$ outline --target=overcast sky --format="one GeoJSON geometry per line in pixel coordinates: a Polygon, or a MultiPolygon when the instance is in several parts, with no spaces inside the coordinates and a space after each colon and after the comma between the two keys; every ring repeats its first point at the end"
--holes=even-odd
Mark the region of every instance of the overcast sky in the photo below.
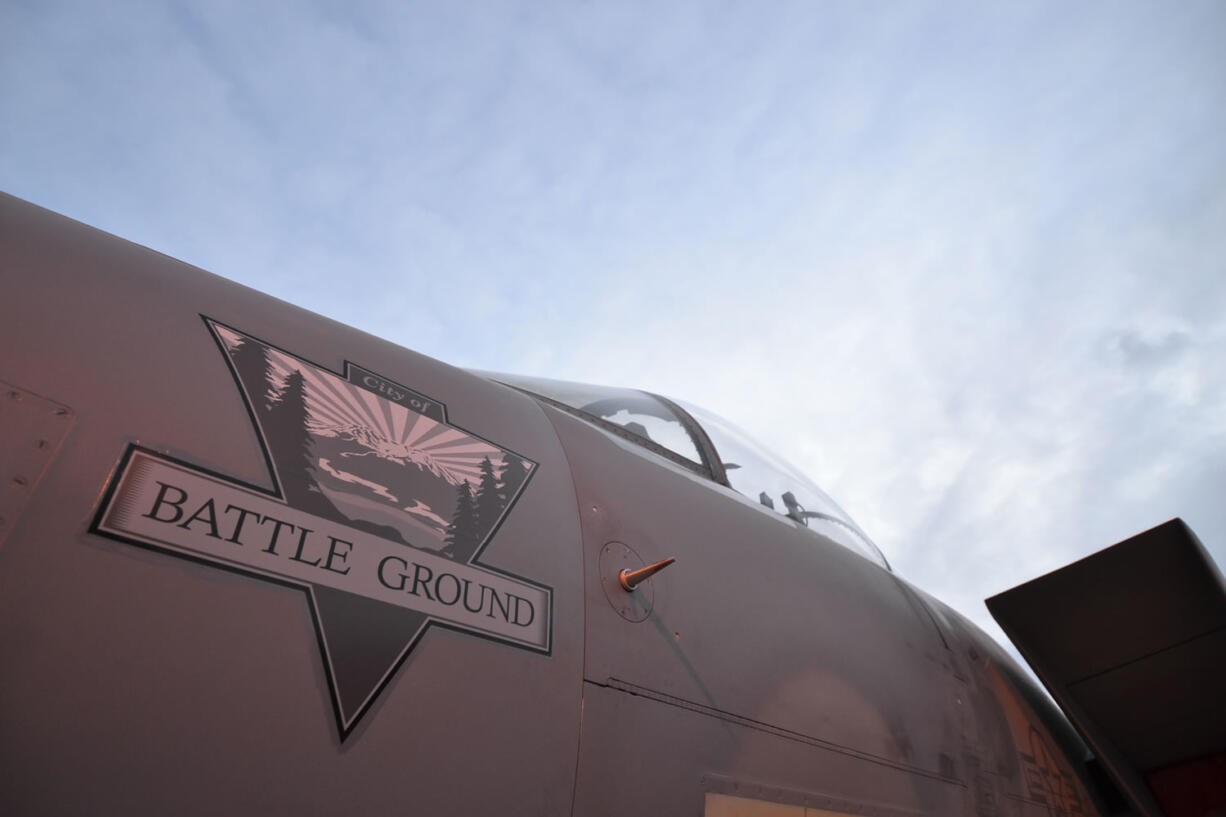
{"type": "Polygon", "coordinates": [[[761,2],[728,3],[74,2],[3,0],[0,4],[0,189],[456,365],[650,389],[703,405],[746,428],[813,476],[876,539],[900,573],[996,632],[980,600],[1177,515],[1226,564],[1226,2],[977,3],[761,2]]]}

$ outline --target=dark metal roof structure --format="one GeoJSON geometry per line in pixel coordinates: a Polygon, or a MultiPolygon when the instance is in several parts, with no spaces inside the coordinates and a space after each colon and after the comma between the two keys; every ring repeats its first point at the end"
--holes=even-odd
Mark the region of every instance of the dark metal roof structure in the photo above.
{"type": "Polygon", "coordinates": [[[987,600],[992,613],[1140,813],[1157,813],[1149,789],[1141,780],[1159,771],[1211,758],[1226,751],[1226,707],[1221,696],[1226,672],[1226,583],[1202,544],[1182,520],[1175,519],[987,600]]]}

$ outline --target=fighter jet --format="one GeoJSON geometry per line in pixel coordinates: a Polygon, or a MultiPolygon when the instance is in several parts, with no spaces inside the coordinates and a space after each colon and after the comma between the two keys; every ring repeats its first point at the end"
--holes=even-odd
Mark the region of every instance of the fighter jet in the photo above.
{"type": "Polygon", "coordinates": [[[715,413],[649,392],[457,369],[13,198],[0,196],[0,802],[6,815],[424,814],[986,817],[1201,814],[1223,802],[1222,576],[1183,524],[1174,522],[1081,563],[992,600],[993,608],[1053,697],[969,620],[898,576],[870,537],[818,486],[715,413]]]}

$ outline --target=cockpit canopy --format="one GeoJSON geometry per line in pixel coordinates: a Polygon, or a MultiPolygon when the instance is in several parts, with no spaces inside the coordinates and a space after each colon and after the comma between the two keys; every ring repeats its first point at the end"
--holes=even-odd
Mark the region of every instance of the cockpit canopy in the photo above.
{"type": "Polygon", "coordinates": [[[726,420],[697,406],[638,390],[589,385],[550,379],[480,372],[482,376],[509,385],[581,418],[730,489],[856,552],[888,569],[889,565],[879,549],[837,503],[798,470],[726,420]]]}

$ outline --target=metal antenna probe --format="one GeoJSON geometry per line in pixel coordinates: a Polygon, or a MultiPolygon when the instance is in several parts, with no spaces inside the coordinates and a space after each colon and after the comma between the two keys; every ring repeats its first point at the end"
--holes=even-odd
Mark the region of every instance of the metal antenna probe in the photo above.
{"type": "Polygon", "coordinates": [[[656,573],[675,562],[675,558],[671,557],[664,560],[633,571],[627,568],[620,571],[618,575],[619,583],[625,591],[631,592],[640,584],[656,573]]]}

